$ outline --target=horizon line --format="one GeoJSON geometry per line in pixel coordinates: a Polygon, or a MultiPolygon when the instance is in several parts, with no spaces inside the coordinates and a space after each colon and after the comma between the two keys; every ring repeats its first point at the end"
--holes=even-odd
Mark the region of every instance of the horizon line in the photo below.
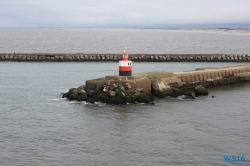
{"type": "Polygon", "coordinates": [[[1,29],[4,28],[107,28],[126,29],[174,29],[205,29],[220,29],[218,28],[225,29],[243,29],[250,28],[250,23],[205,23],[201,24],[197,23],[194,23],[190,24],[143,24],[139,25],[123,24],[99,24],[79,25],[61,25],[41,25],[17,26],[12,26],[0,27],[1,29]]]}

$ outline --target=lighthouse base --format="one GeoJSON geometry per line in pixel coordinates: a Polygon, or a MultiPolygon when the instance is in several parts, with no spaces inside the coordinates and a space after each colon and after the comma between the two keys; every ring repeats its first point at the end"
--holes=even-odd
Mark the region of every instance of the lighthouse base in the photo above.
{"type": "Polygon", "coordinates": [[[119,76],[132,76],[132,71],[119,71],[119,76]]]}

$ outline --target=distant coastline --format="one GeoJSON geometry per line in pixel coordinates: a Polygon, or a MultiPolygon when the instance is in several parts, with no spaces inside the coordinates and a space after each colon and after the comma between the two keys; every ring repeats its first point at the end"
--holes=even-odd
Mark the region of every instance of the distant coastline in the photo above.
{"type": "Polygon", "coordinates": [[[210,33],[222,33],[239,34],[250,34],[250,28],[138,28],[129,28],[123,27],[125,28],[120,28],[114,27],[116,28],[108,27],[23,27],[9,28],[5,27],[7,28],[0,28],[0,30],[3,29],[98,29],[117,30],[155,30],[159,30],[173,32],[187,32],[210,33]]]}
{"type": "Polygon", "coordinates": [[[165,29],[163,30],[171,31],[182,32],[180,31],[187,32],[194,32],[211,33],[235,33],[250,34],[250,28],[179,28],[181,29],[177,28],[168,28],[170,29],[165,29]]]}
{"type": "Polygon", "coordinates": [[[219,33],[236,34],[250,34],[250,28],[106,28],[109,29],[125,29],[138,30],[136,29],[143,30],[159,30],[173,32],[182,32],[203,33],[219,33]]]}

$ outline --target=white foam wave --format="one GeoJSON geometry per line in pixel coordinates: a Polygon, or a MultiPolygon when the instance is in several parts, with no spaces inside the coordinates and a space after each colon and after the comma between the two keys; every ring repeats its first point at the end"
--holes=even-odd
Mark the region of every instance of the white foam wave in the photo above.
{"type": "Polygon", "coordinates": [[[52,99],[47,99],[50,101],[57,101],[66,100],[66,98],[56,98],[52,99]]]}
{"type": "Polygon", "coordinates": [[[70,104],[81,104],[83,102],[75,101],[70,101],[70,104]]]}

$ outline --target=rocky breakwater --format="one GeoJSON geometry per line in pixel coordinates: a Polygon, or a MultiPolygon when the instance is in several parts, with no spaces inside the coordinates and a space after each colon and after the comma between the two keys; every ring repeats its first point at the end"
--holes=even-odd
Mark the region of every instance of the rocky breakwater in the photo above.
{"type": "Polygon", "coordinates": [[[91,103],[99,102],[103,102],[107,104],[116,104],[139,103],[147,103],[154,104],[154,96],[159,98],[163,98],[167,96],[174,97],[180,96],[184,99],[194,99],[198,96],[204,96],[209,95],[205,87],[236,83],[250,80],[250,65],[240,65],[238,66],[227,67],[221,68],[197,68],[196,70],[180,72],[155,72],[141,73],[133,74],[133,76],[108,76],[96,79],[88,80],[86,81],[86,85],[81,86],[77,88],[71,88],[67,93],[63,94],[63,97],[67,97],[69,100],[73,100],[84,101],[91,103]]]}
{"type": "Polygon", "coordinates": [[[131,103],[141,103],[154,104],[153,98],[151,94],[151,85],[150,80],[145,77],[141,76],[107,76],[105,77],[91,80],[87,80],[85,85],[81,86],[77,88],[72,88],[66,93],[61,97],[66,97],[70,100],[87,101],[85,102],[93,104],[96,102],[103,102],[107,104],[112,104],[121,105],[131,103]]]}
{"type": "Polygon", "coordinates": [[[185,99],[194,99],[193,94],[181,90],[179,84],[181,84],[177,78],[174,73],[168,72],[149,72],[147,73],[138,73],[131,76],[108,76],[96,79],[86,81],[86,85],[83,85],[77,88],[73,88],[69,89],[68,93],[63,94],[62,98],[66,97],[70,100],[85,101],[88,103],[94,104],[96,102],[103,102],[107,104],[117,104],[119,105],[131,103],[139,103],[154,104],[154,96],[161,98],[168,96],[175,97],[183,95],[185,99]]]}
{"type": "MultiPolygon", "coordinates": [[[[104,62],[109,61],[113,61],[118,62],[123,56],[119,54],[107,54],[103,53],[97,54],[75,53],[66,54],[58,53],[0,53],[0,61],[7,61],[30,62],[40,62],[44,61],[49,62],[79,62],[100,61],[104,62]]],[[[137,62],[250,62],[250,54],[130,54],[130,60],[137,62]]]]}

